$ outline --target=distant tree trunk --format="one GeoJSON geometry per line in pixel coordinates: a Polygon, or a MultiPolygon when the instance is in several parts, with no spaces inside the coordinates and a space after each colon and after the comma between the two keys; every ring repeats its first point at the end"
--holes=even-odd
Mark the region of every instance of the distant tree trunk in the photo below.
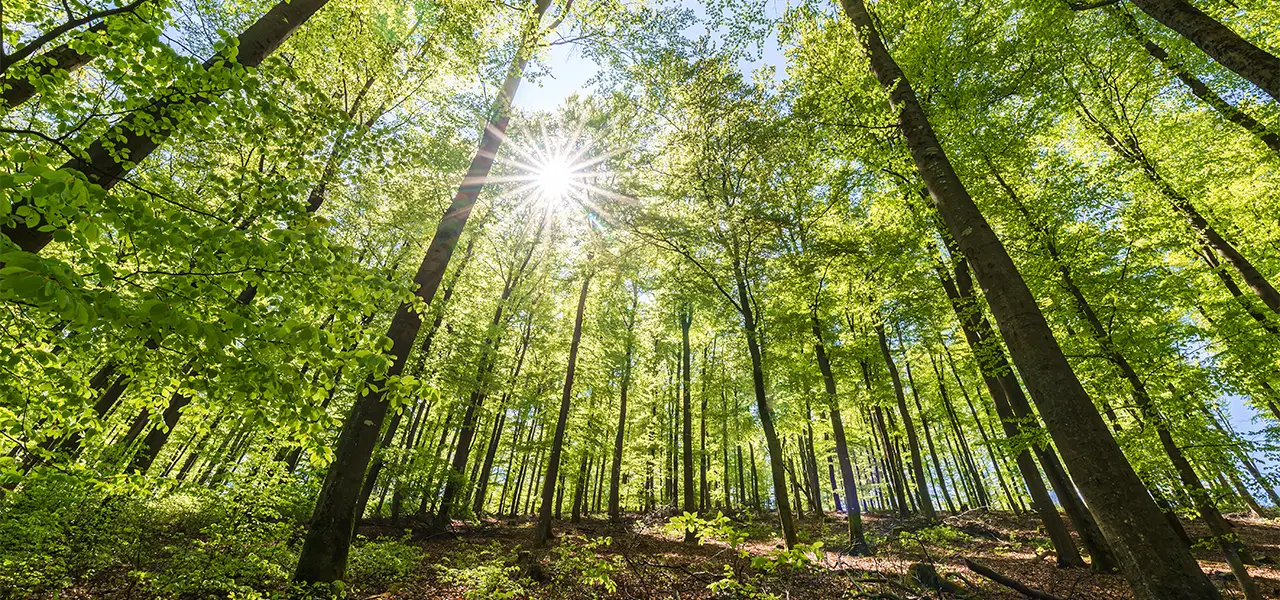
{"type": "Polygon", "coordinates": [[[699,513],[704,514],[708,511],[710,503],[710,492],[707,481],[707,473],[709,466],[709,458],[706,445],[707,439],[706,429],[707,425],[707,410],[708,398],[706,390],[708,355],[707,348],[704,347],[703,359],[700,373],[700,394],[701,406],[699,415],[700,423],[699,482],[699,503],[698,507],[699,513]]]}
{"type": "Polygon", "coordinates": [[[811,323],[815,341],[815,349],[818,365],[823,378],[826,403],[839,463],[844,494],[846,499],[849,542],[850,549],[855,554],[869,554],[869,547],[865,539],[856,480],[851,460],[833,372],[825,347],[822,334],[822,328],[817,315],[817,306],[816,301],[811,308],[811,323]]]}
{"type": "Polygon", "coordinates": [[[876,330],[880,348],[888,369],[893,386],[898,408],[907,436],[908,444],[912,462],[912,471],[916,485],[920,509],[927,521],[936,521],[937,517],[928,488],[928,482],[925,475],[918,439],[906,401],[900,377],[887,342],[883,325],[878,323],[876,330]]]}
{"type": "Polygon", "coordinates": [[[1280,59],[1241,37],[1229,28],[1203,12],[1187,0],[1132,0],[1133,4],[1153,19],[1178,33],[1193,43],[1218,63],[1256,85],[1276,100],[1280,100],[1280,59]]]}
{"type": "MultiPolygon", "coordinates": [[[[752,495],[754,507],[757,513],[762,512],[762,505],[759,493],[759,485],[756,460],[754,454],[754,444],[749,442],[749,452],[751,468],[752,495]]],[[[741,460],[740,467],[741,469],[741,460]]],[[[740,446],[739,451],[740,454],[740,446]]]]}
{"type": "Polygon", "coordinates": [[[557,478],[565,431],[569,414],[579,345],[581,338],[583,319],[590,278],[588,274],[583,276],[583,282],[577,307],[575,323],[570,345],[568,363],[557,424],[553,437],[542,492],[542,502],[535,534],[535,546],[545,546],[552,536],[551,524],[553,494],[557,478]]]}
{"type": "Polygon", "coordinates": [[[955,513],[955,507],[948,492],[941,467],[928,423],[928,419],[925,415],[916,385],[913,378],[909,360],[904,355],[904,365],[907,378],[920,418],[925,437],[926,443],[934,468],[937,484],[949,512],[955,513]]]}
{"type": "MultiPolygon", "coordinates": [[[[1039,409],[1075,480],[1098,519],[1099,524],[1123,562],[1125,574],[1138,600],[1181,600],[1217,598],[1219,593],[1162,517],[1069,365],[1032,295],[998,238],[974,203],[947,158],[910,83],[885,46],[863,0],[841,0],[868,53],[872,72],[888,96],[907,146],[945,224],[971,262],[1026,385],[1042,392],[1032,398],[1053,398],[1039,409]]],[[[1148,4],[1158,0],[1138,0],[1148,4]]]]}
{"type": "MultiPolygon", "coordinates": [[[[571,523],[579,523],[581,520],[584,495],[587,487],[592,465],[589,453],[583,450],[576,479],[573,501],[573,505],[571,517],[571,523]]],[[[563,477],[560,484],[563,489],[563,477]]],[[[557,518],[560,512],[557,509],[557,518]]]]}
{"type": "Polygon", "coordinates": [[[549,216],[544,215],[518,266],[507,274],[488,329],[489,333],[483,343],[475,386],[466,403],[456,448],[446,476],[446,483],[440,499],[441,509],[436,512],[430,528],[436,532],[442,531],[449,525],[457,496],[467,486],[468,481],[464,479],[476,428],[478,418],[488,394],[488,381],[495,367],[500,346],[504,312],[511,295],[520,283],[540,242],[549,216]]]}
{"type": "MultiPolygon", "coordinates": [[[[354,512],[360,485],[388,407],[384,396],[385,378],[399,376],[420,329],[421,319],[416,306],[407,303],[401,305],[393,317],[388,331],[393,361],[383,377],[372,376],[352,408],[337,441],[334,461],[330,466],[315,507],[310,527],[302,547],[294,580],[302,582],[329,582],[343,579],[355,520],[354,512]]],[[[472,163],[455,198],[442,217],[414,280],[418,287],[416,294],[426,306],[430,306],[464,226],[485,183],[509,122],[509,110],[528,60],[534,36],[540,33],[538,23],[550,4],[550,0],[538,0],[522,34],[515,59],[509,69],[472,163]]],[[[294,0],[291,6],[308,3],[294,0]]]]}

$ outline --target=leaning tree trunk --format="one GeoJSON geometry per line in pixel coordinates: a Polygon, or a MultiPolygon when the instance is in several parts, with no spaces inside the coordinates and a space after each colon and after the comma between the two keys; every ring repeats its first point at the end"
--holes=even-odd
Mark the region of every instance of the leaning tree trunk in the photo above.
{"type": "Polygon", "coordinates": [[[847,515],[850,550],[856,555],[870,553],[864,532],[856,480],[854,474],[841,413],[838,402],[836,385],[833,372],[825,348],[815,306],[811,314],[812,330],[815,337],[815,348],[818,364],[823,378],[826,401],[838,458],[847,509],[847,515]]]}
{"type": "MultiPolygon", "coordinates": [[[[869,53],[871,70],[887,94],[908,148],[946,226],[972,264],[1020,372],[1037,400],[1045,399],[1039,409],[1076,482],[1122,562],[1127,579],[1139,599],[1166,600],[1218,598],[1218,592],[1167,523],[1121,451],[1059,347],[1032,294],[1005,249],[963,185],[942,148],[906,76],[885,47],[863,0],[843,0],[843,6],[869,53]]],[[[1150,5],[1157,0],[1139,0],[1150,5]]]]}
{"type": "MultiPolygon", "coordinates": [[[[303,545],[294,579],[301,582],[329,582],[343,579],[355,520],[354,510],[361,483],[388,408],[384,389],[388,378],[400,376],[421,325],[419,307],[408,303],[399,306],[387,331],[392,343],[390,352],[392,363],[382,378],[372,374],[351,409],[335,448],[335,457],[329,468],[314,510],[310,528],[303,545]]],[[[516,57],[509,69],[480,142],[480,146],[454,199],[443,215],[414,280],[417,285],[416,296],[428,307],[437,291],[451,256],[473,207],[484,186],[509,122],[509,110],[538,31],[538,23],[550,4],[550,0],[538,0],[522,35],[516,57]]]]}
{"type": "Polygon", "coordinates": [[[876,330],[880,348],[888,369],[893,386],[898,408],[907,436],[912,463],[912,473],[916,483],[916,490],[921,511],[926,520],[935,521],[937,517],[930,494],[922,460],[918,437],[914,428],[913,420],[906,402],[901,380],[890,350],[888,346],[883,325],[878,323],[876,330]]]}
{"type": "Polygon", "coordinates": [[[1149,55],[1158,61],[1197,97],[1226,120],[1239,126],[1258,138],[1274,152],[1280,153],[1280,135],[1270,129],[1248,113],[1224,99],[1184,65],[1172,57],[1165,48],[1158,45],[1142,31],[1133,17],[1126,9],[1114,9],[1121,24],[1149,55]]]}
{"type": "Polygon", "coordinates": [[[786,478],[781,445],[773,421],[773,413],[767,399],[762,358],[754,312],[743,275],[739,273],[737,278],[738,304],[742,315],[752,369],[752,379],[758,414],[765,437],[768,450],[774,493],[784,538],[787,548],[793,548],[798,541],[786,487],[786,478]]]}
{"type": "MultiPolygon", "coordinates": [[[[86,65],[94,59],[94,55],[77,51],[68,41],[38,56],[42,64],[34,67],[34,73],[28,75],[21,73],[14,74],[6,73],[0,80],[0,114],[21,106],[33,97],[37,90],[31,79],[47,80],[59,73],[73,73],[86,65]]],[[[102,21],[86,30],[86,35],[96,35],[107,30],[107,21],[102,21]]]]}
{"type": "Polygon", "coordinates": [[[585,274],[578,302],[574,327],[569,352],[568,363],[557,424],[553,437],[542,492],[541,503],[535,533],[535,546],[545,546],[552,536],[552,513],[555,490],[565,432],[569,413],[586,301],[591,275],[585,274]]]}
{"type": "Polygon", "coordinates": [[[1193,43],[1218,63],[1256,85],[1276,100],[1280,100],[1280,59],[1243,38],[1225,25],[1200,10],[1188,0],[1132,0],[1133,4],[1153,19],[1178,33],[1193,43]]]}
{"type": "MultiPolygon", "coordinates": [[[[212,103],[216,96],[208,93],[197,93],[187,97],[160,96],[149,103],[144,111],[132,114],[90,145],[82,155],[71,158],[60,169],[82,172],[90,183],[109,190],[117,184],[133,166],[143,161],[173,134],[170,107],[212,103]],[[121,156],[128,156],[127,161],[116,160],[121,156]]],[[[285,0],[276,5],[237,38],[237,52],[233,62],[220,52],[203,63],[204,70],[224,69],[229,71],[235,63],[245,67],[256,67],[271,54],[301,25],[326,4],[328,0],[285,0]]],[[[39,231],[43,224],[38,217],[18,225],[0,230],[24,251],[38,253],[53,239],[53,231],[39,231]]],[[[43,223],[62,228],[64,223],[43,223]]]]}

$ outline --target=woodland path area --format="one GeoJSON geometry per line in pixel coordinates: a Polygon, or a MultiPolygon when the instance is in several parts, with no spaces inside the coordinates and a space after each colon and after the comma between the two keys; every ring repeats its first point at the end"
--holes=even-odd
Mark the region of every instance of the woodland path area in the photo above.
{"type": "MultiPolygon", "coordinates": [[[[884,515],[864,514],[869,534],[883,540],[874,556],[852,556],[840,550],[844,517],[830,515],[820,524],[811,518],[798,523],[801,539],[826,542],[819,559],[810,565],[773,574],[743,567],[761,591],[783,598],[823,600],[966,597],[927,589],[911,576],[913,565],[930,564],[973,598],[1014,599],[1027,597],[966,569],[964,559],[974,560],[1030,587],[1064,599],[1116,599],[1133,598],[1122,575],[1096,573],[1084,568],[1065,569],[1056,567],[1033,518],[976,510],[942,519],[945,527],[911,531],[910,525],[884,515]]],[[[531,585],[530,598],[592,598],[663,600],[719,598],[706,587],[720,578],[725,565],[750,563],[749,559],[734,560],[734,553],[724,542],[711,542],[691,548],[677,537],[664,532],[660,516],[630,516],[624,527],[610,525],[606,519],[589,519],[577,524],[557,524],[565,535],[613,539],[609,546],[598,548],[595,555],[614,562],[615,593],[604,593],[597,587],[545,589],[555,584],[531,585]]],[[[487,520],[444,535],[411,540],[427,554],[412,582],[382,597],[394,599],[464,598],[468,588],[440,582],[437,566],[474,547],[495,543],[511,556],[532,541],[532,522],[487,520]]],[[[1280,598],[1280,521],[1230,514],[1242,540],[1267,562],[1249,568],[1265,598],[1280,598]]],[[[1224,598],[1238,597],[1239,590],[1231,591],[1231,569],[1208,548],[1195,553],[1202,567],[1224,591],[1224,598]]],[[[743,548],[753,557],[763,557],[783,546],[778,533],[757,523],[743,548]]],[[[360,529],[367,536],[395,535],[396,530],[367,523],[360,529]]],[[[1188,522],[1188,532],[1197,537],[1209,535],[1206,527],[1188,522]]]]}

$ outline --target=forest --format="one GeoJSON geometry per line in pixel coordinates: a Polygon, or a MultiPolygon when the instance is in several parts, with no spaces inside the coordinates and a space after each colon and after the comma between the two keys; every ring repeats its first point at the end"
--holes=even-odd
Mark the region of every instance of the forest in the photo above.
{"type": "Polygon", "coordinates": [[[978,598],[1192,600],[1280,597],[1280,0],[0,0],[0,599],[869,599],[978,598]]]}

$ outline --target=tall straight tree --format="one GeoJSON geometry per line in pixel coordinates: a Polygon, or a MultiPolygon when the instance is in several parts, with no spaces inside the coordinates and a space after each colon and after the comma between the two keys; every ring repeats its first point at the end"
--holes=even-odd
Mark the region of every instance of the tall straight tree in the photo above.
{"type": "MultiPolygon", "coordinates": [[[[400,376],[421,326],[421,306],[405,302],[398,308],[389,325],[387,335],[391,340],[391,364],[385,372],[371,374],[347,417],[335,447],[335,458],[327,472],[300,555],[294,579],[300,582],[329,582],[343,579],[356,517],[355,510],[362,481],[389,406],[385,394],[389,380],[400,376]]],[[[516,52],[498,95],[494,101],[476,153],[457,193],[443,215],[414,279],[416,298],[428,307],[437,291],[462,231],[485,184],[509,123],[512,102],[533,49],[545,33],[539,25],[552,0],[537,0],[522,26],[516,52]]]]}
{"type": "Polygon", "coordinates": [[[621,468],[627,420],[627,410],[628,394],[631,383],[633,356],[635,341],[634,333],[639,297],[639,286],[633,283],[630,307],[626,314],[626,331],[624,345],[624,353],[619,393],[620,397],[618,423],[615,434],[612,466],[611,464],[608,510],[610,521],[616,524],[621,521],[621,504],[620,500],[621,468]]]}
{"type": "MultiPolygon", "coordinates": [[[[681,356],[682,364],[681,379],[682,433],[681,437],[683,476],[683,512],[694,513],[697,509],[695,495],[693,467],[693,447],[691,397],[691,353],[689,334],[692,321],[692,307],[686,303],[681,308],[678,317],[681,334],[681,356]]],[[[697,543],[696,532],[687,529],[684,541],[687,545],[697,543]]]]}
{"type": "Polygon", "coordinates": [[[946,227],[972,265],[1012,356],[1068,466],[1070,471],[1122,565],[1122,569],[1136,597],[1145,600],[1217,599],[1219,594],[1149,496],[1071,368],[1030,291],[1004,247],[973,200],[948,159],[911,84],[882,41],[877,26],[862,0],[842,0],[843,8],[868,53],[871,72],[887,94],[906,145],[946,227]]]}
{"type": "Polygon", "coordinates": [[[583,281],[577,305],[575,320],[569,351],[568,362],[557,422],[553,436],[542,489],[541,501],[535,532],[535,546],[545,546],[552,536],[552,517],[554,500],[566,427],[569,414],[586,302],[591,276],[589,272],[583,275],[583,281]]]}

